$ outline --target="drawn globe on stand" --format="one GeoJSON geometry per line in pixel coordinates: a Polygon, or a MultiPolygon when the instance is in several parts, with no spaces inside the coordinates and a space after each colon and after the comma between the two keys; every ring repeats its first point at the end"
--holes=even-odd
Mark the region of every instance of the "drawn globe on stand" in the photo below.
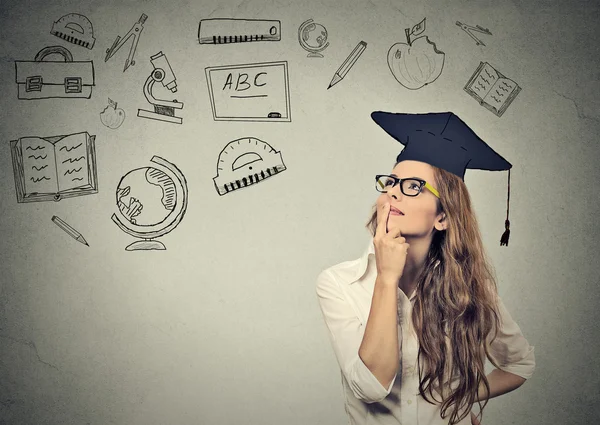
{"type": "Polygon", "coordinates": [[[158,156],[153,156],[151,160],[154,165],[132,170],[122,177],[117,187],[116,194],[116,201],[118,212],[113,214],[111,218],[120,229],[129,234],[141,239],[126,247],[126,251],[141,250],[166,250],[165,244],[155,239],[173,230],[181,221],[186,211],[188,191],[185,178],[179,169],[173,164],[158,156]]]}
{"type": "Polygon", "coordinates": [[[300,45],[310,53],[306,57],[316,57],[323,58],[323,55],[319,53],[327,48],[329,44],[327,40],[328,36],[327,30],[320,24],[313,23],[313,19],[309,19],[301,24],[298,31],[298,37],[300,45]]]}

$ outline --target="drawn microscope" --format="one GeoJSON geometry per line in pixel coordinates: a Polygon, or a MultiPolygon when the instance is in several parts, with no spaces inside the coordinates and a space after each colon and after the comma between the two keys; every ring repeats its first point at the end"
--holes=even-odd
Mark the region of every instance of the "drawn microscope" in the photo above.
{"type": "Polygon", "coordinates": [[[173,123],[182,124],[182,118],[175,116],[175,109],[182,109],[184,104],[175,100],[163,100],[155,98],[152,93],[152,88],[156,82],[160,82],[162,85],[173,93],[177,92],[177,87],[176,78],[166,57],[162,51],[150,57],[154,69],[146,81],[143,90],[147,101],[154,106],[154,111],[138,109],[138,117],[153,119],[173,123]]]}

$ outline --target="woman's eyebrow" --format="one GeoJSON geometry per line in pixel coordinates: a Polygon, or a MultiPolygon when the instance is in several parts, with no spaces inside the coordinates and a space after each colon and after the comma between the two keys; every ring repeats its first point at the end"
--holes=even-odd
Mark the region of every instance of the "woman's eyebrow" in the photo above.
{"type": "MultiPolygon", "coordinates": [[[[420,177],[414,176],[410,176],[412,177],[405,177],[405,179],[420,179],[425,180],[420,177]]],[[[392,174],[389,175],[397,178],[400,178],[397,175],[392,173],[392,174]]]]}

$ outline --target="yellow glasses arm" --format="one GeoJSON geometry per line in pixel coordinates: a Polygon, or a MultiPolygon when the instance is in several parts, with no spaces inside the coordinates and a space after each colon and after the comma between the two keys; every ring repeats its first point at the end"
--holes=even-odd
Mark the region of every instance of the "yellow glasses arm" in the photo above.
{"type": "Polygon", "coordinates": [[[431,191],[436,197],[440,198],[439,192],[429,184],[430,183],[425,182],[425,187],[431,191]]]}

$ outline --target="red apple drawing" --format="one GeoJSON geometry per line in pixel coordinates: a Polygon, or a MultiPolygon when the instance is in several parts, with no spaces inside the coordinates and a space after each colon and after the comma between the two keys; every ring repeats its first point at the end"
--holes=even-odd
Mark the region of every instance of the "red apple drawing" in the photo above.
{"type": "Polygon", "coordinates": [[[398,82],[405,87],[412,90],[418,89],[434,81],[438,78],[442,71],[445,58],[445,54],[437,49],[434,43],[429,40],[426,36],[419,37],[411,41],[410,34],[421,34],[424,30],[424,20],[413,28],[412,31],[406,30],[407,43],[397,43],[391,46],[388,52],[388,65],[393,75],[398,82]]]}
{"type": "Polygon", "coordinates": [[[102,123],[108,128],[115,129],[121,126],[124,121],[125,117],[125,113],[123,109],[117,107],[117,103],[108,98],[109,104],[100,114],[100,118],[102,123]]]}

